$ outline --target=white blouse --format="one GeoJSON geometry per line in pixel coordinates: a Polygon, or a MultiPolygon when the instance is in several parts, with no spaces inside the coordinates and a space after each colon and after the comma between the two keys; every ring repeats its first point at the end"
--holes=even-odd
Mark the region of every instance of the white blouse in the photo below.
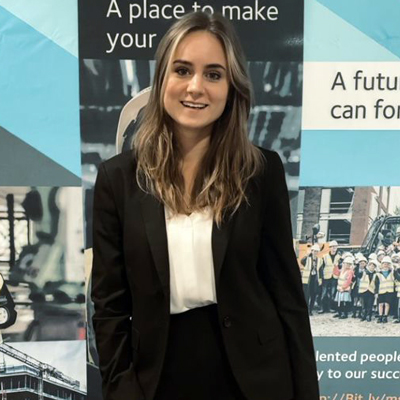
{"type": "Polygon", "coordinates": [[[170,313],[173,314],[184,312],[190,309],[216,303],[216,293],[211,238],[213,221],[211,208],[207,207],[203,210],[198,212],[194,212],[188,216],[184,214],[179,214],[171,217],[172,213],[165,205],[165,215],[169,257],[170,275],[170,313]]]}

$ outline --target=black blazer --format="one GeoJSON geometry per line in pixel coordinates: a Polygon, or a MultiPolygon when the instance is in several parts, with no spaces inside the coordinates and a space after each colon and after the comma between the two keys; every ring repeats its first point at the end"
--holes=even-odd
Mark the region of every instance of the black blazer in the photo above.
{"type": "MultiPolygon", "coordinates": [[[[224,343],[234,376],[248,400],[319,400],[319,394],[313,345],[307,308],[303,293],[299,269],[293,247],[289,202],[283,166],[277,153],[262,149],[266,161],[263,173],[252,179],[246,189],[250,205],[242,204],[232,219],[223,223],[219,230],[214,221],[212,233],[212,245],[219,319],[224,343]]],[[[135,162],[131,151],[127,151],[100,164],[94,192],[92,298],[95,308],[93,319],[104,400],[152,400],[159,380],[166,348],[170,313],[169,267],[164,207],[158,200],[140,190],[135,179],[135,162]]]]}

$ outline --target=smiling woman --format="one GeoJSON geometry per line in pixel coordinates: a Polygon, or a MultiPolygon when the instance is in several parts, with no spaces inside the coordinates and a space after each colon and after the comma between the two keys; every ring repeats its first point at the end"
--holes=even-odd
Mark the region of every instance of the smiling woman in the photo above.
{"type": "Polygon", "coordinates": [[[162,39],[157,50],[154,83],[131,149],[100,164],[94,192],[92,294],[95,310],[93,320],[105,400],[168,400],[267,400],[319,400],[318,383],[308,313],[296,258],[293,248],[288,194],[282,162],[276,153],[254,146],[248,138],[247,123],[250,111],[252,89],[243,51],[232,25],[219,14],[196,12],[185,16],[173,24],[162,39]]]}
{"type": "Polygon", "coordinates": [[[203,138],[208,142],[214,122],[220,117],[225,108],[228,95],[229,83],[226,71],[226,57],[222,45],[214,35],[205,31],[197,31],[189,34],[180,42],[176,50],[168,76],[164,94],[164,104],[165,110],[173,121],[173,129],[178,141],[184,146],[193,146],[193,142],[203,138]],[[199,51],[200,47],[204,51],[199,51]]]}

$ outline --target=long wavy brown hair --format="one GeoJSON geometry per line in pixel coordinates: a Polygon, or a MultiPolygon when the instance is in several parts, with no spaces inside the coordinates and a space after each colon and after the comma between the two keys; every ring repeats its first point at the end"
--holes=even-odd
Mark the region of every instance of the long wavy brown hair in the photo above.
{"type": "Polygon", "coordinates": [[[137,162],[136,179],[141,189],[155,196],[171,210],[173,214],[197,211],[207,206],[211,207],[215,221],[219,227],[227,212],[231,216],[235,213],[243,201],[248,202],[245,190],[250,178],[261,171],[263,162],[261,151],[249,141],[247,125],[252,101],[252,88],[246,65],[246,60],[238,38],[230,22],[220,14],[210,14],[202,12],[194,12],[186,15],[172,25],[160,42],[156,52],[156,67],[149,101],[144,111],[140,126],[133,141],[133,148],[137,162]],[[199,165],[190,196],[190,204],[185,203],[185,184],[180,166],[181,156],[173,131],[173,121],[165,111],[163,102],[166,82],[170,72],[173,56],[178,45],[185,36],[191,32],[200,30],[210,32],[218,38],[223,47],[227,60],[227,72],[229,83],[229,92],[226,106],[222,114],[214,123],[208,148],[199,165]]]}

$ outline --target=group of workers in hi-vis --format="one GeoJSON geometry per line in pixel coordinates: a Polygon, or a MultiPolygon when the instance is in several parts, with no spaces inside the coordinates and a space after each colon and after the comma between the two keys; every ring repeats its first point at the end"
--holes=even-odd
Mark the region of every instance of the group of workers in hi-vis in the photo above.
{"type": "Polygon", "coordinates": [[[310,315],[312,315],[315,305],[319,306],[319,314],[334,312],[333,318],[346,319],[352,313],[352,318],[359,318],[363,321],[372,321],[376,315],[378,323],[387,323],[389,317],[393,316],[393,323],[400,323],[400,252],[398,248],[393,246],[381,246],[377,252],[369,254],[367,259],[362,253],[353,254],[349,252],[339,253],[337,241],[330,241],[329,246],[329,252],[322,257],[318,256],[321,250],[319,244],[313,244],[308,255],[301,259],[300,263],[304,293],[306,298],[310,315]]]}

